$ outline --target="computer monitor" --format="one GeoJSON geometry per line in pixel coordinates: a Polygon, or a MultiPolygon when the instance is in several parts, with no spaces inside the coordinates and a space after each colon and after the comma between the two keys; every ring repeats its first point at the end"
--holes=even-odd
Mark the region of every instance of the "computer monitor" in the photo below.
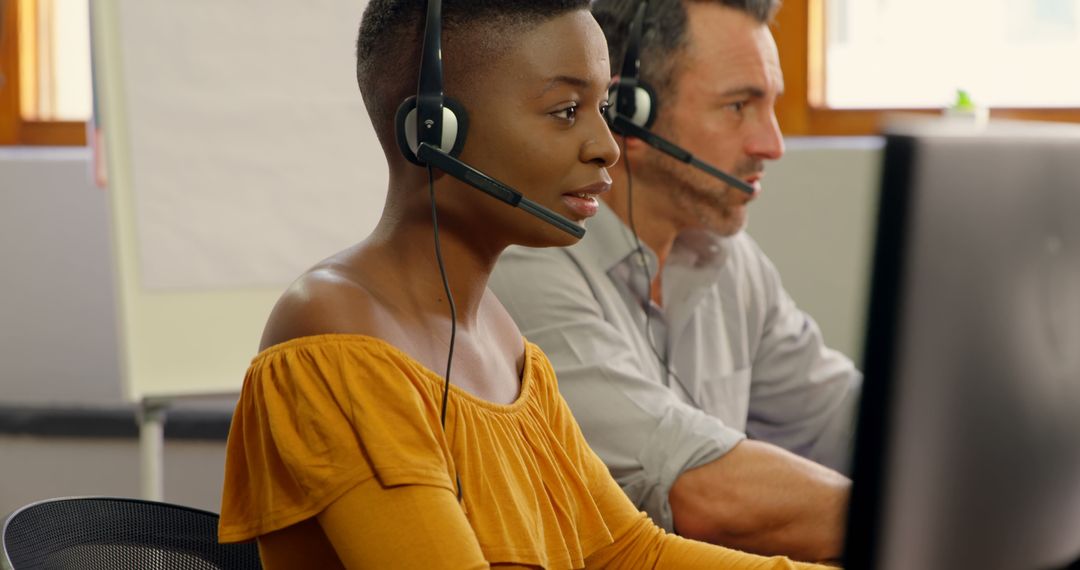
{"type": "Polygon", "coordinates": [[[853,486],[844,559],[847,570],[1026,569],[1080,567],[1080,126],[995,122],[984,128],[940,122],[894,128],[886,136],[864,358],[865,385],[859,411],[853,466],[853,486]]]}

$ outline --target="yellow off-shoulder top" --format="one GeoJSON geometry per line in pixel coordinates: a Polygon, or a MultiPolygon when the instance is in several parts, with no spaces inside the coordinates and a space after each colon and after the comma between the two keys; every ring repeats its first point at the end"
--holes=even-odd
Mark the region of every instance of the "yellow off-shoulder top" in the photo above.
{"type": "MultiPolygon", "coordinates": [[[[398,567],[439,568],[451,563],[441,552],[476,553],[469,566],[565,568],[804,568],[784,558],[764,558],[667,535],[633,506],[586,443],[558,389],[553,369],[539,347],[527,342],[519,396],[511,405],[492,404],[451,385],[445,433],[440,425],[443,379],[386,341],[369,336],[332,334],[298,338],[265,350],[254,359],[246,376],[229,435],[219,533],[221,542],[247,541],[308,521],[348,493],[362,489],[366,508],[356,513],[354,547],[366,552],[373,548],[398,567]],[[427,516],[438,520],[463,519],[458,531],[425,534],[427,516]],[[414,490],[422,502],[438,496],[439,500],[407,517],[397,511],[414,490]],[[460,475],[462,498],[458,501],[455,473],[460,475]]],[[[261,550],[266,568],[286,567],[300,560],[336,560],[330,540],[303,540],[296,548],[323,549],[327,552],[292,551],[293,560],[274,560],[280,551],[261,550]]]]}

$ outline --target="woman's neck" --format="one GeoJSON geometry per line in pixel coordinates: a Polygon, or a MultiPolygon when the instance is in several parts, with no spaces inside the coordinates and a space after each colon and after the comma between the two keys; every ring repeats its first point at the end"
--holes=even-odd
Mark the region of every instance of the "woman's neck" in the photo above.
{"type": "MultiPolygon", "coordinates": [[[[421,315],[427,314],[445,315],[447,311],[446,292],[439,266],[432,220],[428,216],[384,216],[372,234],[363,244],[367,257],[381,274],[393,277],[384,281],[391,287],[382,293],[421,315]]],[[[488,280],[503,247],[496,248],[448,220],[439,220],[439,246],[449,288],[453,297],[458,325],[467,329],[475,325],[486,290],[488,280]]]]}

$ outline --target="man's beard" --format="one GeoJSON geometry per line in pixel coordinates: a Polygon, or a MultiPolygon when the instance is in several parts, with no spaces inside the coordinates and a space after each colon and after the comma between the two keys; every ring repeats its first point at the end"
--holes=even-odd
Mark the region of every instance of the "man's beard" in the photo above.
{"type": "MultiPolygon", "coordinates": [[[[741,191],[692,166],[660,152],[651,152],[648,157],[649,169],[656,173],[660,187],[671,193],[672,207],[679,217],[683,227],[695,227],[712,231],[725,236],[733,235],[744,227],[747,215],[746,206],[737,194],[741,191]]],[[[738,164],[735,170],[728,173],[741,179],[764,170],[763,160],[748,158],[738,164]]]]}

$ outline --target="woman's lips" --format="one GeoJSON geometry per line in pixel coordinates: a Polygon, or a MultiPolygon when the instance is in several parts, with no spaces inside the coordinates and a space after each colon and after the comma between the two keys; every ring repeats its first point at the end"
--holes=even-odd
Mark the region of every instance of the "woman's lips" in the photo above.
{"type": "Polygon", "coordinates": [[[565,193],[561,196],[563,202],[572,211],[581,217],[586,218],[594,216],[598,210],[598,195],[610,189],[610,181],[601,181],[580,188],[574,191],[565,193]]]}
{"type": "Polygon", "coordinates": [[[598,201],[595,195],[580,193],[569,193],[561,195],[562,201],[573,212],[582,218],[588,218],[594,216],[598,210],[598,201]]]}

